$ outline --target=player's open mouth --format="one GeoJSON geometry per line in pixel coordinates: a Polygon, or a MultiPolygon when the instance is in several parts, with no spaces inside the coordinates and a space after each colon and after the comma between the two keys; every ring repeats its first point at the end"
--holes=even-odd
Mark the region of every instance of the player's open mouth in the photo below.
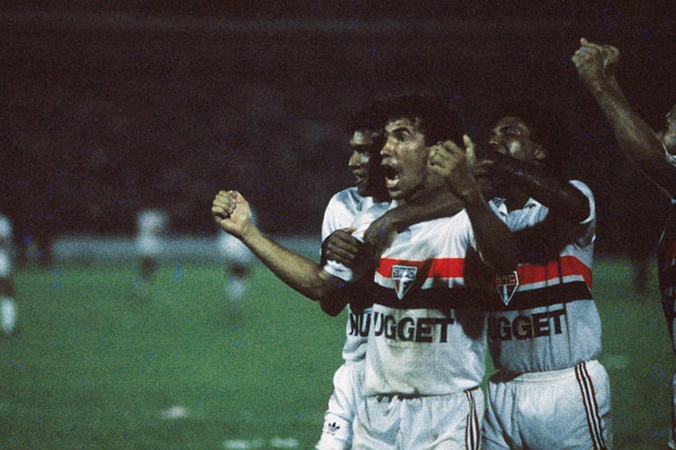
{"type": "Polygon", "coordinates": [[[400,175],[399,170],[395,167],[391,165],[387,164],[383,164],[383,169],[385,177],[387,189],[392,189],[396,188],[398,184],[400,179],[400,175]]]}

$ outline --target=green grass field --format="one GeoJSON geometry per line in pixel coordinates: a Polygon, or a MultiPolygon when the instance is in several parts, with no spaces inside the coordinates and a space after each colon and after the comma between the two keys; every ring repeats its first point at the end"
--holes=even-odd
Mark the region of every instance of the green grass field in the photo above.
{"type": "MultiPolygon", "coordinates": [[[[339,365],[346,317],[332,319],[322,314],[318,307],[277,281],[263,266],[256,267],[240,320],[230,320],[223,301],[224,276],[219,265],[181,261],[162,265],[152,299],[143,303],[132,295],[137,274],[133,263],[121,265],[56,267],[50,270],[24,269],[15,273],[20,307],[20,335],[0,340],[0,449],[173,449],[284,448],[311,449],[319,436],[334,371],[339,365]]],[[[624,261],[599,260],[594,268],[594,289],[604,324],[604,363],[611,377],[616,449],[664,449],[668,435],[671,372],[676,365],[660,308],[653,273],[652,290],[644,297],[633,295],[630,266],[624,261]]]]}

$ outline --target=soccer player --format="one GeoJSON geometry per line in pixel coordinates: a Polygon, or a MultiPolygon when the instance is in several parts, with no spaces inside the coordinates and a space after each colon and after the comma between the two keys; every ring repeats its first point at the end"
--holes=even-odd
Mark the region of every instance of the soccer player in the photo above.
{"type": "Polygon", "coordinates": [[[157,267],[157,258],[161,254],[163,246],[162,240],[162,236],[166,231],[169,220],[167,213],[160,209],[144,209],[137,214],[137,233],[135,242],[139,258],[139,271],[138,290],[141,298],[146,298],[150,297],[152,284],[157,267]]]}
{"type": "MultiPolygon", "coordinates": [[[[371,318],[368,292],[363,291],[372,285],[373,275],[353,276],[348,284],[323,269],[329,264],[336,270],[341,270],[340,266],[323,258],[321,265],[287,250],[265,237],[248,223],[247,214],[248,204],[239,194],[232,192],[220,192],[215,199],[212,212],[223,229],[237,236],[283,281],[304,295],[320,302],[325,312],[336,316],[348,303],[348,316],[343,354],[344,363],[334,374],[334,389],[325,418],[322,434],[316,448],[323,450],[352,448],[352,422],[361,393],[360,389],[366,337],[371,318]]],[[[356,252],[360,242],[352,241],[351,233],[359,223],[367,224],[382,214],[389,206],[389,198],[385,189],[377,143],[378,133],[373,131],[377,122],[376,106],[352,120],[348,129],[353,130],[350,143],[353,152],[348,164],[355,179],[355,185],[334,195],[326,208],[322,231],[324,254],[331,253],[334,241],[350,240],[349,244],[356,252]]],[[[460,205],[448,196],[436,205],[395,209],[379,220],[378,230],[386,238],[393,235],[408,222],[451,212],[460,205]]],[[[362,261],[359,273],[366,273],[372,263],[362,261]]]]}
{"type": "MultiPolygon", "coordinates": [[[[583,84],[594,98],[614,131],[621,151],[641,169],[651,180],[657,184],[672,201],[672,205],[676,205],[676,103],[666,116],[666,127],[657,132],[632,108],[622,91],[615,77],[615,69],[619,63],[620,53],[616,47],[593,43],[581,38],[579,47],[572,59],[583,84]]],[[[676,281],[676,208],[672,207],[669,219],[658,244],[658,268],[659,284],[662,306],[668,325],[674,350],[676,352],[676,281]]],[[[676,371],[672,377],[672,424],[669,443],[669,448],[676,449],[676,371]]]]}
{"type": "MultiPolygon", "coordinates": [[[[319,264],[279,245],[262,234],[248,219],[249,204],[238,193],[221,191],[215,198],[212,210],[216,221],[224,231],[233,235],[245,243],[270,270],[289,286],[311,299],[320,301],[323,309],[331,315],[337,315],[347,303],[355,303],[363,297],[354,286],[339,286],[339,280],[333,280],[323,272],[324,261],[319,264]],[[329,301],[328,297],[341,297],[340,300],[329,301]]],[[[370,210],[373,218],[385,211],[389,203],[374,141],[377,137],[371,111],[354,117],[348,126],[351,132],[350,145],[352,153],[347,164],[355,179],[355,185],[332,196],[326,209],[322,227],[323,248],[332,246],[330,236],[340,240],[340,233],[348,233],[356,218],[370,210]]],[[[344,362],[334,375],[334,391],[329,401],[321,436],[316,448],[320,450],[350,450],[352,443],[352,421],[359,396],[364,337],[350,328],[350,324],[363,323],[369,301],[363,302],[358,309],[348,305],[348,317],[343,355],[344,362]]]]}
{"type": "Polygon", "coordinates": [[[608,374],[598,360],[601,350],[601,321],[591,293],[591,280],[596,221],[594,197],[584,182],[563,177],[567,133],[563,122],[547,108],[531,102],[507,103],[497,110],[488,148],[496,155],[489,173],[498,186],[499,196],[492,199],[500,215],[513,233],[518,245],[518,264],[515,272],[496,275],[496,299],[488,307],[488,346],[497,372],[487,383],[487,407],[482,438],[484,449],[605,449],[611,446],[610,393],[608,374]]]}
{"type": "Polygon", "coordinates": [[[10,220],[3,215],[0,215],[0,320],[0,327],[4,335],[9,336],[13,335],[17,330],[18,310],[15,298],[15,290],[13,276],[12,247],[12,228],[10,220]]]}
{"type": "Polygon", "coordinates": [[[399,232],[379,256],[373,286],[373,308],[366,350],[363,386],[364,399],[358,410],[353,444],[354,449],[445,448],[479,448],[479,424],[483,414],[483,395],[479,387],[485,372],[485,318],[478,305],[485,293],[470,287],[464,271],[465,260],[472,254],[479,255],[486,264],[501,272],[512,270],[514,262],[514,247],[509,230],[488,205],[471,174],[466,152],[472,148],[471,140],[462,134],[462,126],[449,108],[435,97],[405,96],[391,100],[386,107],[385,144],[381,150],[386,176],[386,185],[391,198],[409,206],[436,193],[449,192],[464,204],[464,209],[447,217],[424,221],[410,226],[399,232]],[[454,142],[464,142],[464,149],[454,142]]]}

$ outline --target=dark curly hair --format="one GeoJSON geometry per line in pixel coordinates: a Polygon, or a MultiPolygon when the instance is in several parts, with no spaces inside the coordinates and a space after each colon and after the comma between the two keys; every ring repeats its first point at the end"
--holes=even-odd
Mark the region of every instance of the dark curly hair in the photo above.
{"type": "Polygon", "coordinates": [[[430,147],[438,142],[451,140],[461,145],[464,132],[464,126],[457,111],[449,104],[440,98],[426,95],[407,95],[390,99],[383,102],[381,113],[385,123],[402,118],[419,119],[419,128],[425,136],[425,144],[430,147]]]}
{"type": "Polygon", "coordinates": [[[570,132],[563,119],[548,106],[540,102],[519,100],[506,102],[500,105],[493,113],[491,123],[495,124],[504,117],[518,117],[528,126],[532,134],[532,140],[544,146],[547,155],[543,163],[552,170],[561,171],[565,169],[566,156],[571,150],[570,132]]]}

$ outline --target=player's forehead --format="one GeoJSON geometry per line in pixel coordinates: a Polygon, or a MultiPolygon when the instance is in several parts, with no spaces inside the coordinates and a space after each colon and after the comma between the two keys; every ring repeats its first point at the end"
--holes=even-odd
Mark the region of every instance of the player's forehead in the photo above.
{"type": "Polygon", "coordinates": [[[374,136],[372,130],[363,129],[354,131],[350,140],[350,146],[355,147],[371,146],[374,142],[374,136]]]}
{"type": "Polygon", "coordinates": [[[519,131],[526,134],[530,134],[530,128],[526,122],[522,118],[515,116],[504,116],[497,121],[494,128],[494,132],[519,131]]]}
{"type": "Polygon", "coordinates": [[[388,120],[384,128],[385,133],[388,135],[399,132],[407,132],[413,134],[420,132],[420,120],[416,118],[400,117],[402,118],[392,119],[388,120]]]}

